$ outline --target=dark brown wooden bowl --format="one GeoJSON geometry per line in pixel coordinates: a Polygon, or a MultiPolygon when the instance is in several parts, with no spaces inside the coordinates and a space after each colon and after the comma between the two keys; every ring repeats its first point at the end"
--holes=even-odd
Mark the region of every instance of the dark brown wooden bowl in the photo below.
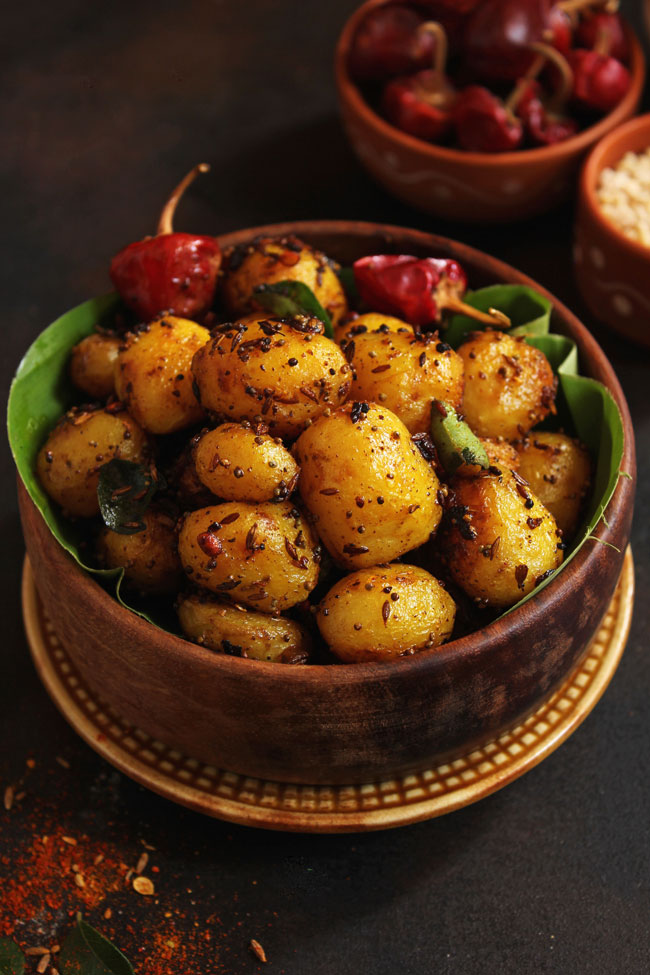
{"type": "MultiPolygon", "coordinates": [[[[549,694],[583,655],[612,597],[628,540],[633,507],[634,481],[622,477],[596,534],[602,543],[588,541],[555,580],[511,615],[448,645],[394,663],[290,667],[216,654],[158,629],[121,607],[95,580],[83,572],[54,539],[21,484],[18,492],[26,544],[45,610],[85,680],[125,718],[166,743],[205,762],[243,774],[296,783],[355,783],[422,769],[465,752],[521,720],[549,694]]],[[[305,222],[245,230],[221,238],[223,247],[240,243],[260,234],[295,233],[345,264],[364,254],[386,251],[451,256],[465,265],[473,288],[500,281],[530,285],[554,301],[553,330],[572,336],[579,348],[582,373],[603,382],[615,397],[624,420],[625,445],[622,470],[636,477],[633,431],[625,399],[612,368],[599,346],[571,312],[526,276],[487,255],[447,239],[396,227],[350,222],[305,222]]]]}

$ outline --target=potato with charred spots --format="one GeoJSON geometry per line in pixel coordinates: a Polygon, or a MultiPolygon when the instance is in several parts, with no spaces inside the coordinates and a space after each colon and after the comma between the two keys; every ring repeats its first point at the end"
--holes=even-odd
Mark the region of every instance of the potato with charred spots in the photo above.
{"type": "Polygon", "coordinates": [[[316,617],[321,634],[334,654],[343,662],[350,663],[388,660],[438,646],[451,637],[456,609],[454,601],[441,584],[424,569],[412,565],[393,564],[362,569],[346,576],[334,585],[321,602],[316,617]]]}
{"type": "Polygon", "coordinates": [[[127,586],[140,592],[159,595],[177,593],[183,583],[183,574],[178,553],[174,519],[164,512],[150,509],[143,514],[144,530],[128,534],[120,534],[104,526],[98,537],[96,546],[99,563],[106,568],[125,567],[124,581],[127,586]]]}
{"type": "Polygon", "coordinates": [[[190,581],[200,587],[231,598],[255,609],[270,613],[281,612],[306,599],[317,584],[320,558],[318,541],[307,521],[290,502],[271,503],[228,502],[211,506],[186,514],[181,526],[178,544],[182,565],[190,581]]]}
{"type": "Polygon", "coordinates": [[[115,334],[95,332],[83,339],[73,347],[69,364],[70,379],[76,387],[94,399],[103,401],[115,391],[114,369],[122,339],[115,334]]]}
{"type": "Polygon", "coordinates": [[[513,439],[523,435],[553,411],[557,380],[545,355],[521,337],[513,337],[498,331],[488,329],[474,334],[457,349],[465,364],[465,385],[462,410],[469,425],[476,434],[482,437],[513,439]]]}
{"type": "Polygon", "coordinates": [[[287,280],[302,282],[310,288],[321,305],[328,313],[334,325],[347,313],[347,302],[344,291],[336,273],[337,265],[319,252],[292,235],[284,237],[260,237],[248,244],[239,246],[225,256],[221,294],[228,314],[238,317],[257,310],[263,311],[263,306],[256,300],[255,289],[262,285],[276,283],[287,280]]]}
{"type": "Polygon", "coordinates": [[[182,630],[189,639],[202,646],[228,655],[285,664],[304,664],[308,662],[312,651],[311,640],[306,630],[298,623],[280,616],[273,616],[234,605],[207,594],[182,594],[178,600],[177,611],[182,630]]]}
{"type": "Polygon", "coordinates": [[[139,331],[128,335],[119,353],[116,365],[115,380],[117,395],[128,405],[128,409],[144,429],[155,434],[168,434],[199,422],[205,416],[194,392],[191,365],[193,356],[210,338],[210,331],[192,321],[167,315],[152,322],[139,331]]]}
{"type": "Polygon", "coordinates": [[[335,327],[334,336],[336,341],[341,343],[346,339],[354,338],[358,335],[378,331],[384,334],[397,332],[409,335],[414,335],[414,329],[410,324],[398,318],[374,312],[369,312],[344,319],[335,327]]]}
{"type": "Polygon", "coordinates": [[[485,449],[489,460],[490,465],[494,466],[503,470],[518,470],[520,465],[520,456],[515,447],[507,441],[502,439],[484,438],[478,438],[485,449]]]}
{"type": "Polygon", "coordinates": [[[426,333],[416,336],[405,331],[384,333],[375,331],[356,335],[342,345],[346,356],[352,366],[354,375],[350,395],[351,399],[382,403],[398,416],[412,434],[429,430],[432,400],[436,399],[446,401],[456,408],[460,408],[463,396],[464,376],[463,359],[438,337],[437,333],[426,333]]]}
{"type": "Polygon", "coordinates": [[[217,496],[225,500],[263,501],[286,500],[294,490],[298,480],[299,468],[292,456],[280,442],[262,431],[259,427],[254,429],[250,424],[225,423],[210,431],[203,433],[197,441],[193,451],[197,474],[201,482],[217,496]]]}
{"type": "Polygon", "coordinates": [[[516,444],[520,460],[519,472],[529,483],[533,492],[552,513],[565,538],[572,536],[577,527],[585,499],[590,489],[592,466],[589,451],[578,441],[562,433],[542,432],[532,432],[528,437],[516,444]]]}
{"type": "Polygon", "coordinates": [[[251,319],[217,329],[210,341],[195,354],[192,368],[201,402],[206,409],[226,420],[265,422],[271,435],[294,440],[309,423],[326,411],[342,404],[348,396],[351,379],[351,370],[339,346],[322,334],[322,322],[300,316],[292,319],[251,319]]]}
{"type": "Polygon", "coordinates": [[[439,524],[442,512],[438,497],[439,483],[431,464],[424,459],[403,423],[390,411],[376,404],[353,402],[331,414],[320,418],[301,435],[294,447],[294,454],[301,468],[299,492],[312,517],[316,531],[334,559],[346,568],[355,569],[390,561],[426,542],[439,524]]]}
{"type": "Polygon", "coordinates": [[[453,479],[443,528],[439,537],[441,551],[454,581],[473,599],[481,605],[505,609],[518,601],[561,564],[563,557],[561,534],[552,515],[533,494],[523,479],[516,473],[505,471],[499,473],[487,472],[480,476],[453,479]]]}
{"type": "Polygon", "coordinates": [[[114,458],[143,463],[149,459],[149,443],[143,430],[126,411],[120,403],[104,409],[74,409],[65,414],[51,432],[37,457],[37,473],[42,486],[48,495],[61,506],[68,515],[75,517],[91,517],[99,513],[97,490],[100,467],[114,458]]]}

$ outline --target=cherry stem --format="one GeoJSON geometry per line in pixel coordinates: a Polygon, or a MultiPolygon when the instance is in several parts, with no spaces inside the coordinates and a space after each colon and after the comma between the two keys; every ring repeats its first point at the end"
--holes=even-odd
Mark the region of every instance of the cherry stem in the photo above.
{"type": "Polygon", "coordinates": [[[600,8],[604,9],[608,12],[612,13],[618,10],[620,0],[561,0],[557,4],[557,8],[570,15],[595,8],[600,8]]]}
{"type": "Polygon", "coordinates": [[[534,81],[541,71],[545,64],[547,59],[545,54],[540,53],[535,59],[526,73],[516,84],[515,87],[504,103],[504,107],[511,115],[515,110],[521,98],[528,87],[530,81],[534,81]]]}
{"type": "Polygon", "coordinates": [[[448,41],[446,32],[443,26],[439,23],[435,21],[427,21],[418,28],[420,32],[429,34],[434,38],[435,42],[433,57],[433,70],[440,75],[444,75],[446,66],[448,51],[448,41]]]}
{"type": "Polygon", "coordinates": [[[532,43],[530,48],[550,62],[559,70],[559,84],[548,107],[551,112],[558,113],[562,110],[573,90],[574,77],[570,64],[564,56],[554,46],[541,43],[532,43]]]}
{"type": "Polygon", "coordinates": [[[209,164],[205,163],[200,163],[193,168],[181,181],[172,192],[165,205],[161,213],[157,229],[157,235],[169,234],[173,233],[173,219],[176,208],[184,192],[200,173],[204,173],[210,170],[209,164]]]}
{"type": "Polygon", "coordinates": [[[450,295],[438,297],[438,306],[442,309],[446,309],[461,314],[486,324],[494,325],[504,328],[508,328],[512,325],[510,319],[502,312],[495,308],[490,307],[487,312],[483,312],[466,303],[460,299],[450,295]]]}
{"type": "Polygon", "coordinates": [[[610,54],[612,43],[612,38],[610,32],[605,27],[601,27],[598,31],[596,41],[593,49],[594,53],[603,56],[607,56],[610,54]]]}

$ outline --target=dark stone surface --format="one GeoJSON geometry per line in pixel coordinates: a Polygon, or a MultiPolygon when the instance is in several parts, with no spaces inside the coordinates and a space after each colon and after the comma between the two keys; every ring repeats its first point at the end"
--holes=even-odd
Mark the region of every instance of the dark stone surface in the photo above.
{"type": "MultiPolygon", "coordinates": [[[[215,822],[175,807],[116,773],[79,740],[52,706],[29,661],[20,614],[19,585],[23,550],[9,449],[1,450],[3,639],[0,660],[0,791],[22,775],[27,757],[35,760],[22,803],[0,816],[0,901],[8,878],[19,873],[30,838],[55,829],[109,843],[133,866],[145,841],[155,846],[157,902],[118,892],[85,913],[90,921],[104,926],[135,963],[153,951],[154,935],[174,923],[190,960],[168,963],[176,975],[256,969],[246,944],[252,936],[262,941],[274,969],[291,975],[456,973],[634,975],[647,972],[650,955],[650,848],[648,837],[650,734],[647,718],[649,547],[648,354],[610,335],[584,315],[614,364],[628,398],[638,436],[639,484],[634,533],[638,594],[631,638],[616,677],[596,711],[560,750],[528,775],[485,801],[442,819],[381,835],[314,837],[266,834],[215,822]],[[114,911],[110,922],[101,921],[106,906],[114,911]]],[[[179,176],[200,158],[212,162],[213,174],[199,182],[180,210],[179,227],[217,233],[272,221],[317,217],[382,220],[447,234],[493,253],[527,271],[583,315],[572,279],[570,255],[572,206],[514,228],[475,228],[441,223],[393,202],[369,182],[349,151],[338,124],[331,72],[332,50],[339,26],[354,5],[351,1],[232,4],[224,0],[91,4],[68,0],[53,4],[25,0],[4,11],[4,85],[2,174],[5,238],[1,275],[5,307],[4,344],[0,367],[5,391],[22,352],[42,328],[64,310],[108,288],[107,260],[120,245],[153,230],[161,201],[179,176]]],[[[70,923],[63,912],[40,935],[35,922],[16,928],[28,945],[61,940],[70,923]]],[[[623,8],[642,32],[641,3],[623,0],[623,8]]],[[[70,891],[69,877],[48,881],[70,891]]]]}

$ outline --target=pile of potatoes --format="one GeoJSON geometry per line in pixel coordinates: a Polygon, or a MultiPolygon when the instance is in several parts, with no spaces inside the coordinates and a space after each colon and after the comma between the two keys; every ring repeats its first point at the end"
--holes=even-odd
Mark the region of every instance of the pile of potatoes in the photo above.
{"type": "Polygon", "coordinates": [[[165,314],[123,335],[98,330],[72,349],[69,373],[76,387],[98,404],[71,409],[52,431],[38,456],[37,469],[42,486],[69,517],[99,524],[94,543],[99,565],[125,568],[125,584],[142,593],[174,599],[181,628],[189,639],[217,652],[283,663],[384,661],[440,646],[452,636],[459,599],[499,610],[511,606],[561,564],[565,544],[576,528],[590,483],[591,463],[586,449],[565,434],[533,431],[554,408],[556,380],[545,355],[521,339],[493,329],[472,334],[456,352],[435,332],[418,333],[409,323],[379,313],[351,314],[333,262],[296,238],[260,239],[228,255],[220,286],[220,310],[229,323],[212,327],[165,314]],[[100,467],[115,457],[161,469],[168,482],[144,514],[142,530],[120,535],[100,523],[97,491],[100,467]],[[432,404],[440,400],[459,411],[484,444],[491,467],[446,475],[429,438],[432,404]],[[326,337],[323,323],[314,317],[277,318],[256,306],[255,286],[288,279],[306,282],[332,318],[336,341],[326,337]],[[415,549],[430,553],[440,579],[407,558],[415,549]]]}

